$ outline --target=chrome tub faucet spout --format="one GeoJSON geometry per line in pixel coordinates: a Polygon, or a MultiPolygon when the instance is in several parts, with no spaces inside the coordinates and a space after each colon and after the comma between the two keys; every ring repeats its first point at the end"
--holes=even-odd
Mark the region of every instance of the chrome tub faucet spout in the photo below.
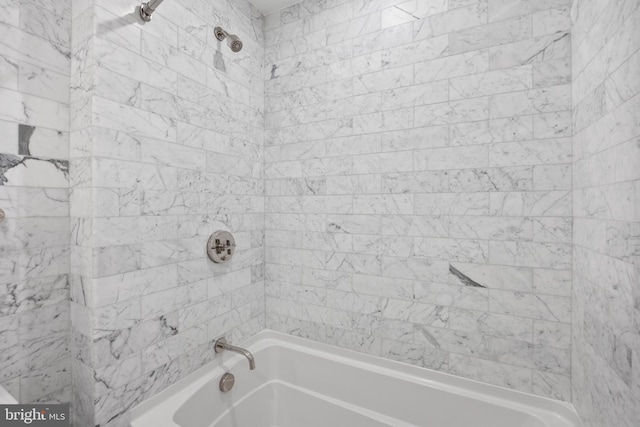
{"type": "Polygon", "coordinates": [[[255,361],[252,353],[245,349],[229,344],[224,337],[217,340],[215,344],[215,352],[220,353],[226,350],[238,353],[243,355],[247,358],[249,362],[249,366],[250,370],[255,370],[255,361]]]}

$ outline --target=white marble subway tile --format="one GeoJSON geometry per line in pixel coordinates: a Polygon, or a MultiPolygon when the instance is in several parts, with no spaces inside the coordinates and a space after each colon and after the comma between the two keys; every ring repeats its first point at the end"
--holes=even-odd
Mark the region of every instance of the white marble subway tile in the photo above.
{"type": "Polygon", "coordinates": [[[525,167],[508,167],[510,168],[467,169],[451,171],[449,177],[449,191],[453,192],[486,191],[493,192],[500,191],[531,190],[534,186],[535,168],[525,167]]]}
{"type": "Polygon", "coordinates": [[[448,55],[449,51],[449,41],[448,36],[445,35],[423,40],[400,46],[396,46],[382,51],[382,62],[383,68],[393,68],[427,61],[448,55]]]}
{"type": "Polygon", "coordinates": [[[525,343],[497,338],[491,338],[489,343],[490,353],[497,361],[518,366],[522,366],[554,373],[568,375],[570,371],[570,362],[569,351],[564,349],[557,349],[550,347],[540,347],[525,343]]]}
{"type": "Polygon", "coordinates": [[[445,80],[451,77],[457,77],[482,72],[488,71],[489,63],[488,50],[477,50],[470,52],[448,56],[414,64],[414,80],[415,84],[426,83],[441,80],[445,80]]]}
{"type": "Polygon", "coordinates": [[[95,52],[97,56],[97,66],[128,77],[138,81],[143,81],[148,84],[171,93],[175,93],[177,86],[177,73],[164,67],[159,64],[146,59],[135,53],[114,44],[98,38],[95,43],[95,52]]]}
{"type": "Polygon", "coordinates": [[[475,146],[463,147],[440,148],[425,150],[415,151],[415,169],[420,171],[429,170],[442,170],[486,167],[488,164],[488,154],[486,146],[473,145],[475,146]]]}
{"type": "Polygon", "coordinates": [[[448,218],[448,224],[449,236],[457,239],[462,238],[496,240],[532,240],[534,233],[534,224],[532,220],[528,218],[485,217],[479,216],[472,217],[457,216],[448,218]]]}
{"type": "Polygon", "coordinates": [[[493,215],[514,216],[548,216],[565,217],[570,216],[572,204],[572,194],[568,191],[542,191],[538,192],[516,192],[494,193],[490,193],[491,205],[490,211],[493,215]]]}
{"type": "Polygon", "coordinates": [[[487,25],[474,27],[469,29],[454,32],[449,35],[450,45],[450,51],[453,53],[458,53],[470,51],[521,40],[532,37],[532,22],[530,16],[525,15],[497,22],[490,23],[487,25]]]}
{"type": "Polygon", "coordinates": [[[488,6],[486,1],[467,1],[467,4],[449,4],[448,10],[414,21],[414,39],[418,40],[465,29],[488,23],[488,6]]]}
{"type": "Polygon", "coordinates": [[[0,87],[7,89],[18,90],[18,72],[19,68],[18,66],[18,62],[4,56],[0,57],[0,87]]]}
{"type": "Polygon", "coordinates": [[[449,95],[451,100],[468,98],[489,95],[497,93],[510,92],[531,89],[533,86],[533,79],[532,68],[529,64],[524,66],[492,71],[486,73],[476,74],[469,76],[460,77],[449,80],[449,95]]]}
{"type": "Polygon", "coordinates": [[[0,286],[0,291],[4,297],[3,303],[0,309],[3,315],[9,315],[28,311],[39,308],[63,303],[69,296],[69,283],[66,275],[62,275],[19,282],[9,283],[0,286]]]}
{"type": "Polygon", "coordinates": [[[413,250],[413,255],[418,257],[465,262],[487,262],[489,255],[489,243],[476,240],[454,239],[430,238],[416,238],[413,250]]]}
{"type": "Polygon", "coordinates": [[[538,320],[534,322],[533,328],[534,344],[541,345],[546,345],[558,348],[570,348],[571,344],[571,325],[563,323],[543,321],[538,320]]]}
{"type": "Polygon", "coordinates": [[[11,186],[23,186],[44,187],[64,189],[69,183],[69,166],[67,161],[53,160],[42,160],[37,158],[24,156],[0,155],[5,162],[4,166],[1,170],[0,181],[6,185],[11,186]]]}
{"type": "Polygon", "coordinates": [[[467,99],[416,107],[414,108],[414,123],[415,127],[431,126],[485,120],[489,119],[489,98],[485,97],[467,99]]]}
{"type": "Polygon", "coordinates": [[[1,22],[17,27],[19,26],[19,3],[12,1],[3,2],[3,3],[0,7],[2,11],[0,15],[2,20],[1,22]]]}
{"type": "Polygon", "coordinates": [[[534,134],[535,138],[549,138],[570,137],[572,127],[570,118],[571,114],[568,110],[561,112],[547,113],[534,115],[534,134]]]}
{"type": "MultiPolygon", "coordinates": [[[[29,372],[24,376],[20,378],[20,401],[36,401],[50,394],[52,394],[70,385],[70,359],[59,361],[51,366],[43,367],[39,369],[35,369],[29,372]]],[[[51,401],[51,399],[43,399],[46,401],[51,401]]]]}
{"type": "Polygon", "coordinates": [[[570,7],[567,4],[565,7],[543,10],[532,14],[533,22],[533,36],[535,37],[548,34],[554,34],[559,32],[570,31],[571,27],[570,7]]]}
{"type": "Polygon", "coordinates": [[[572,222],[570,218],[533,218],[534,230],[534,240],[537,241],[548,242],[571,243],[572,239],[572,222]]]}
{"type": "Polygon", "coordinates": [[[411,281],[407,280],[393,279],[376,276],[370,276],[358,274],[354,274],[351,290],[357,294],[361,294],[382,297],[401,299],[411,299],[413,291],[413,285],[411,281]]]}
{"type": "Polygon", "coordinates": [[[562,58],[533,64],[533,81],[534,87],[544,87],[560,85],[569,83],[571,78],[571,62],[569,58],[562,58]]]}
{"type": "Polygon", "coordinates": [[[534,394],[568,402],[571,401],[571,396],[572,392],[571,387],[571,381],[569,376],[536,370],[534,370],[532,380],[532,390],[534,394]]]}
{"type": "Polygon", "coordinates": [[[571,248],[569,244],[553,243],[527,242],[519,241],[514,242],[510,241],[491,241],[489,245],[490,258],[490,262],[500,264],[556,269],[566,269],[570,268],[571,260],[571,248]]]}
{"type": "Polygon", "coordinates": [[[327,27],[326,38],[327,45],[330,45],[362,36],[381,30],[381,21],[380,12],[375,12],[363,16],[355,17],[351,20],[335,24],[327,27]]]}
{"type": "Polygon", "coordinates": [[[382,109],[387,110],[418,106],[420,105],[440,103],[448,101],[449,97],[449,89],[445,80],[439,82],[422,84],[388,90],[382,93],[382,109]]]}
{"type": "Polygon", "coordinates": [[[419,172],[386,173],[382,175],[382,192],[394,194],[419,193],[432,193],[444,191],[449,191],[449,184],[448,173],[445,171],[423,171],[419,172]]]}
{"type": "Polygon", "coordinates": [[[69,224],[67,219],[62,217],[56,217],[52,218],[11,218],[0,223],[0,234],[2,238],[0,245],[0,250],[9,250],[39,248],[58,245],[64,242],[69,232],[69,224]]]}
{"type": "MultiPolygon", "coordinates": [[[[570,323],[571,316],[570,303],[570,299],[566,297],[546,295],[538,295],[530,293],[491,290],[489,297],[489,310],[495,313],[509,315],[515,315],[540,320],[545,320],[551,322],[559,322],[565,324],[570,323]]],[[[559,347],[557,344],[552,347],[559,347]]]]}
{"type": "Polygon", "coordinates": [[[531,391],[532,385],[530,369],[506,365],[473,357],[456,354],[451,353],[449,357],[449,365],[447,371],[452,374],[517,390],[527,392],[531,391]]]}
{"type": "Polygon", "coordinates": [[[19,68],[19,81],[17,89],[21,92],[45,98],[64,103],[69,101],[69,92],[67,88],[69,84],[69,79],[68,75],[63,74],[48,70],[44,68],[38,67],[25,62],[21,62],[19,68]]]}
{"type": "Polygon", "coordinates": [[[108,276],[112,275],[140,269],[141,265],[140,245],[135,244],[133,245],[123,245],[110,247],[94,248],[92,252],[93,265],[93,270],[96,277],[108,276]]]}
{"type": "Polygon", "coordinates": [[[490,102],[491,118],[496,118],[527,114],[548,113],[569,110],[571,103],[571,93],[569,85],[562,85],[548,88],[494,95],[490,97],[490,102]]]}
{"type": "Polygon", "coordinates": [[[378,71],[373,73],[361,75],[354,77],[354,84],[355,94],[362,94],[382,91],[411,85],[413,82],[413,66],[405,66],[386,70],[378,71]]]}
{"type": "Polygon", "coordinates": [[[19,154],[31,156],[39,158],[66,160],[69,158],[69,133],[62,131],[24,125],[18,125],[18,148],[19,154]]]}
{"type": "Polygon", "coordinates": [[[563,296],[570,296],[571,292],[572,281],[571,272],[564,270],[534,269],[533,272],[533,284],[535,292],[545,294],[563,296]]]}
{"type": "Polygon", "coordinates": [[[69,105],[39,97],[5,89],[0,89],[0,96],[4,100],[0,107],[0,119],[20,123],[36,126],[41,126],[45,128],[66,131],[69,129],[69,105]]]}
{"type": "Polygon", "coordinates": [[[570,190],[572,185],[571,166],[570,164],[561,164],[559,165],[545,165],[535,166],[533,169],[533,189],[538,191],[543,190],[570,190]]]}
{"type": "MultiPolygon", "coordinates": [[[[488,311],[488,290],[475,287],[452,285],[437,283],[428,283],[415,281],[413,287],[413,299],[421,302],[443,306],[477,310],[484,312],[488,311]]],[[[450,322],[457,322],[456,316],[450,316],[450,322]]]]}
{"type": "Polygon", "coordinates": [[[437,126],[425,127],[387,132],[382,133],[382,152],[400,151],[414,149],[442,147],[450,145],[449,141],[449,128],[445,125],[437,126]]]}
{"type": "Polygon", "coordinates": [[[0,22],[0,39],[3,41],[0,44],[0,54],[5,55],[19,61],[24,61],[61,73],[69,73],[70,56],[68,50],[46,39],[21,30],[15,26],[7,25],[0,22]],[[29,49],[20,48],[23,46],[29,46],[29,49]]]}
{"type": "Polygon", "coordinates": [[[413,23],[409,22],[404,24],[383,29],[380,31],[360,36],[353,39],[353,52],[354,56],[364,55],[373,52],[391,48],[397,46],[401,46],[411,42],[413,39],[413,23]]]}
{"type": "Polygon", "coordinates": [[[491,166],[539,165],[552,164],[561,164],[570,161],[572,152],[571,141],[569,138],[560,138],[558,139],[551,139],[523,141],[495,144],[491,145],[489,149],[489,162],[491,166]]]}
{"type": "MultiPolygon", "coordinates": [[[[451,263],[453,267],[460,271],[472,280],[486,288],[493,289],[499,289],[515,291],[531,292],[533,289],[532,269],[524,267],[514,267],[498,265],[459,263],[451,263]]],[[[453,274],[449,274],[448,279],[449,283],[460,284],[461,282],[459,277],[453,274]]]]}
{"type": "Polygon", "coordinates": [[[393,257],[383,256],[381,260],[382,264],[382,276],[387,277],[415,280],[431,280],[441,282],[445,282],[447,274],[447,263],[439,260],[428,260],[423,258],[409,257],[393,257]]]}
{"type": "Polygon", "coordinates": [[[390,359],[423,367],[440,370],[446,369],[450,355],[446,352],[431,346],[412,343],[403,343],[387,339],[383,341],[381,351],[382,356],[390,359]]]}
{"type": "Polygon", "coordinates": [[[3,136],[0,140],[0,152],[5,154],[18,155],[19,153],[19,126],[15,123],[10,122],[8,121],[0,120],[0,131],[3,136]]]}
{"type": "Polygon", "coordinates": [[[161,116],[156,114],[98,98],[95,98],[93,102],[93,119],[99,126],[136,135],[141,135],[168,141],[175,141],[176,135],[176,129],[175,122],[169,118],[161,116]]]}
{"type": "Polygon", "coordinates": [[[433,15],[444,12],[447,10],[448,5],[446,0],[440,0],[436,2],[430,2],[426,3],[415,0],[409,0],[381,10],[382,28],[385,28],[421,19],[433,15]]]}
{"type": "MultiPolygon", "coordinates": [[[[160,165],[196,170],[204,170],[208,159],[203,150],[186,147],[148,138],[140,138],[141,155],[140,160],[143,162],[160,165]]],[[[224,160],[227,156],[221,156],[220,162],[225,164],[224,160]]]]}
{"type": "Polygon", "coordinates": [[[346,176],[329,176],[326,178],[327,194],[368,194],[381,193],[381,181],[379,176],[375,175],[348,175],[346,176]]]}
{"type": "Polygon", "coordinates": [[[489,211],[489,193],[440,193],[436,194],[415,194],[415,214],[436,216],[441,215],[488,215],[489,211]]]}
{"type": "Polygon", "coordinates": [[[511,1],[513,0],[489,0],[489,5],[491,10],[490,19],[492,21],[499,21],[510,17],[529,14],[548,9],[564,6],[569,4],[570,0],[542,0],[538,2],[532,3],[525,0],[511,1]]]}
{"type": "Polygon", "coordinates": [[[173,287],[177,284],[177,267],[173,265],[158,267],[130,272],[114,276],[110,276],[97,279],[94,281],[102,285],[95,291],[95,306],[99,307],[123,301],[173,287]]]}
{"type": "Polygon", "coordinates": [[[177,359],[180,355],[188,353],[196,347],[207,342],[207,329],[205,325],[192,328],[179,333],[149,347],[142,352],[142,363],[145,370],[149,371],[177,359]]]}
{"type": "Polygon", "coordinates": [[[511,43],[498,45],[489,49],[489,64],[492,69],[512,67],[531,63],[543,66],[548,62],[571,57],[571,37],[568,31],[562,33],[547,35],[511,43]]]}

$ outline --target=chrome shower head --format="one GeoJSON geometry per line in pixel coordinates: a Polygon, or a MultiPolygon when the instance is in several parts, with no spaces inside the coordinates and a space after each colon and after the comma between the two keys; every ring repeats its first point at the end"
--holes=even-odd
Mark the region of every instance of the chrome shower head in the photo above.
{"type": "Polygon", "coordinates": [[[214,32],[215,32],[215,36],[219,41],[223,41],[226,37],[227,43],[231,50],[236,53],[240,51],[244,47],[242,42],[237,35],[227,33],[227,32],[220,27],[215,27],[214,32]]]}

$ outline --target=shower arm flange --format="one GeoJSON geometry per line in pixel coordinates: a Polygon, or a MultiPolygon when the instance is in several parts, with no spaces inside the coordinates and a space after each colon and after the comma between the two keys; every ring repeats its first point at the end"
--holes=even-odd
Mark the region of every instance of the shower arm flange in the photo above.
{"type": "Polygon", "coordinates": [[[145,3],[140,6],[139,12],[140,16],[140,17],[143,21],[148,22],[150,22],[152,17],[152,10],[151,13],[147,13],[148,7],[146,3],[145,3]]]}
{"type": "Polygon", "coordinates": [[[139,14],[141,19],[146,22],[151,22],[153,12],[155,12],[156,8],[161,4],[163,0],[151,0],[147,2],[140,5],[139,10],[139,14]]]}

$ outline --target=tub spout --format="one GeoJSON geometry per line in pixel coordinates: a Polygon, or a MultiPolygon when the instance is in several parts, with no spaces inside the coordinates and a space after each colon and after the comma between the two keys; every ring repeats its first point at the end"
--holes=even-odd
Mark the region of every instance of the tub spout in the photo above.
{"type": "Polygon", "coordinates": [[[215,344],[215,352],[220,353],[226,350],[238,353],[243,355],[247,358],[249,362],[249,366],[250,370],[255,370],[255,361],[252,353],[245,349],[229,344],[224,337],[217,340],[215,344]]]}

